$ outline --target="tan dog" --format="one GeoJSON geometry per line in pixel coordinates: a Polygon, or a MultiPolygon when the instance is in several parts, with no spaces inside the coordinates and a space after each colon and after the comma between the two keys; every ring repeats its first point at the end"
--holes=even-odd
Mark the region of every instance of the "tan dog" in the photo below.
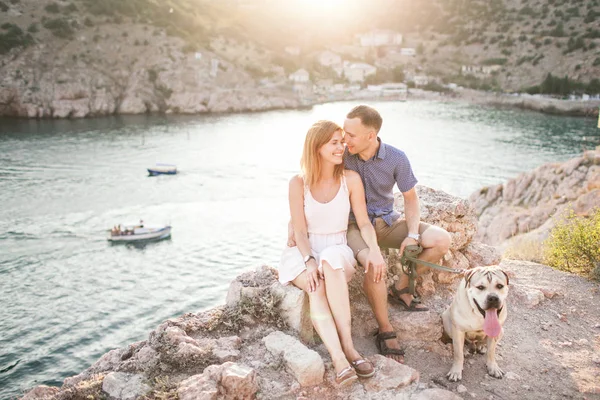
{"type": "Polygon", "coordinates": [[[497,266],[479,267],[467,271],[459,286],[450,306],[442,315],[444,327],[444,332],[453,342],[453,364],[446,377],[451,381],[461,380],[464,360],[464,344],[466,339],[471,349],[484,354],[483,338],[487,338],[487,358],[486,363],[488,374],[500,379],[504,374],[496,362],[495,357],[496,346],[503,335],[503,324],[507,317],[507,309],[505,301],[508,293],[509,278],[507,274],[497,266]]]}

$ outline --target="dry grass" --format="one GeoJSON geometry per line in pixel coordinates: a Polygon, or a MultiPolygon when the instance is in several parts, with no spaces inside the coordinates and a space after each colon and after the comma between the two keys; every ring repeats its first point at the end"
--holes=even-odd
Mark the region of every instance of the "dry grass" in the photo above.
{"type": "Polygon", "coordinates": [[[542,244],[537,241],[529,239],[521,239],[519,240],[513,240],[503,253],[503,258],[505,258],[542,263],[544,259],[544,248],[542,244]]]}

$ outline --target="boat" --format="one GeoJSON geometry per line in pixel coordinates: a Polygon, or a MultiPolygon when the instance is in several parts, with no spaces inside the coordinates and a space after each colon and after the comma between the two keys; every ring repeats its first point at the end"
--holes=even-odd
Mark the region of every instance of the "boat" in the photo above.
{"type": "Polygon", "coordinates": [[[171,233],[171,225],[161,226],[148,226],[141,224],[143,225],[126,225],[122,227],[114,228],[108,231],[108,240],[112,242],[137,242],[153,240],[161,240],[170,237],[171,233]]]}
{"type": "Polygon", "coordinates": [[[163,175],[173,175],[177,173],[177,169],[176,165],[168,164],[162,164],[158,163],[153,167],[147,168],[147,170],[150,176],[163,175]]]}

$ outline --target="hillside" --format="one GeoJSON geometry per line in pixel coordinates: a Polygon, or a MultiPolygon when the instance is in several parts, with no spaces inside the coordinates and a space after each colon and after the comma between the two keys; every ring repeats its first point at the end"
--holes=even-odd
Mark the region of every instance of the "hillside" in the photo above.
{"type": "Polygon", "coordinates": [[[406,0],[289,1],[261,0],[164,0],[0,0],[0,114],[39,117],[94,116],[114,113],[234,111],[298,106],[302,103],[286,76],[302,67],[308,71],[313,82],[327,77],[341,82],[332,71],[316,62],[318,53],[328,48],[349,62],[377,65],[377,72],[366,83],[400,81],[417,74],[424,74],[437,84],[452,83],[478,89],[506,91],[518,91],[545,83],[529,92],[578,93],[600,93],[600,0],[541,0],[536,2],[467,0],[424,0],[417,2],[406,0]],[[384,49],[360,47],[358,36],[374,29],[390,29],[403,35],[402,47],[415,48],[416,56],[402,56],[384,49]],[[285,51],[290,46],[299,49],[296,55],[285,51]],[[481,67],[491,67],[487,72],[481,73],[481,67]]]}

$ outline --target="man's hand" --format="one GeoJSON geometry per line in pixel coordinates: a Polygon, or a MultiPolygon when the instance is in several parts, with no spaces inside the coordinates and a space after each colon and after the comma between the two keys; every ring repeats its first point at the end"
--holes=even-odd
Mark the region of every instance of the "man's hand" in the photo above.
{"type": "Polygon", "coordinates": [[[387,267],[383,258],[380,251],[371,251],[369,248],[369,252],[366,257],[365,274],[369,272],[369,268],[373,268],[374,282],[379,283],[386,275],[386,271],[387,267]]]}
{"type": "Polygon", "coordinates": [[[404,240],[401,244],[400,249],[400,256],[402,256],[407,245],[417,245],[419,244],[418,241],[412,238],[407,237],[404,240]]]}
{"type": "Polygon", "coordinates": [[[294,230],[291,221],[288,224],[288,236],[287,245],[288,247],[292,247],[296,246],[294,230]]]}

